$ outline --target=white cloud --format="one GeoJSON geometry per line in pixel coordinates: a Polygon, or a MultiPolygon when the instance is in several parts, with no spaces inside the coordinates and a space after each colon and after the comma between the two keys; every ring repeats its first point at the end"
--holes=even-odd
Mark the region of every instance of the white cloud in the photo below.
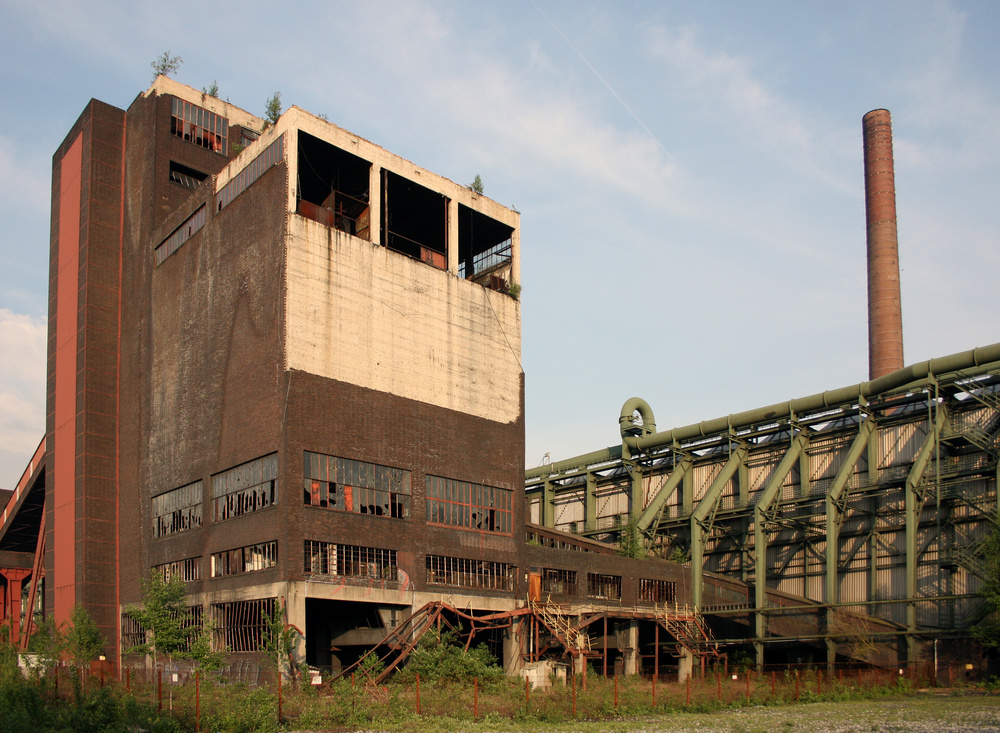
{"type": "Polygon", "coordinates": [[[4,355],[0,362],[0,487],[12,488],[16,482],[45,431],[46,320],[16,313],[0,307],[0,350],[4,355]]]}

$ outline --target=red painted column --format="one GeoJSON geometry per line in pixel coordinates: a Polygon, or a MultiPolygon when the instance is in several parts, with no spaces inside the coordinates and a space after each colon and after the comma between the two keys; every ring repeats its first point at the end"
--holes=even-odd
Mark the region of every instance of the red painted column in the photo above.
{"type": "Polygon", "coordinates": [[[16,648],[20,640],[21,597],[23,580],[30,575],[31,570],[20,568],[0,568],[0,573],[7,581],[7,589],[5,609],[11,621],[11,643],[16,648]]]}

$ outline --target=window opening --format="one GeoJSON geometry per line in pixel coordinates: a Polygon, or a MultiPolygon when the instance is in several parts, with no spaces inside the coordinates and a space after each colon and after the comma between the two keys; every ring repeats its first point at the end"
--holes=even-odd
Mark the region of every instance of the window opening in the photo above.
{"type": "Polygon", "coordinates": [[[304,132],[299,131],[299,148],[297,213],[312,220],[366,240],[371,240],[369,195],[371,163],[363,159],[304,132]]]}
{"type": "Polygon", "coordinates": [[[205,226],[207,219],[207,211],[206,206],[202,205],[154,249],[154,255],[155,265],[158,266],[190,239],[205,226]]]}
{"type": "Polygon", "coordinates": [[[397,552],[392,550],[305,540],[304,572],[336,576],[359,577],[393,581],[397,580],[397,552]]]}
{"type": "Polygon", "coordinates": [[[621,591],[622,577],[618,576],[588,573],[588,596],[612,600],[621,600],[621,591]]]}
{"type": "Polygon", "coordinates": [[[274,615],[276,598],[261,599],[212,604],[212,618],[215,626],[214,639],[214,649],[227,650],[234,652],[265,651],[265,630],[269,619],[274,615]]]}
{"type": "Polygon", "coordinates": [[[216,195],[217,211],[221,211],[261,177],[272,167],[283,161],[283,142],[284,136],[282,135],[251,161],[232,178],[216,195]]]}
{"type": "Polygon", "coordinates": [[[447,269],[447,244],[448,198],[389,171],[382,170],[383,201],[383,242],[388,248],[442,269],[447,269]]]}
{"type": "Polygon", "coordinates": [[[541,585],[542,592],[568,595],[577,595],[577,572],[572,570],[544,568],[542,572],[541,585]]]}
{"type": "MultiPolygon", "coordinates": [[[[200,605],[194,605],[173,613],[173,617],[181,616],[180,629],[183,638],[178,651],[185,652],[191,651],[191,645],[198,637],[203,625],[204,615],[204,607],[200,605]]],[[[147,639],[147,631],[144,626],[127,611],[123,611],[121,615],[121,650],[125,655],[132,649],[145,643],[147,639]]]]}
{"type": "Polygon", "coordinates": [[[164,582],[168,582],[174,577],[178,577],[185,582],[191,582],[201,580],[201,563],[202,557],[197,557],[170,562],[152,567],[162,575],[164,582]]]}
{"type": "Polygon", "coordinates": [[[152,498],[152,508],[153,538],[160,537],[201,527],[203,515],[203,482],[200,480],[152,498]]]}
{"type": "Polygon", "coordinates": [[[244,148],[259,139],[259,132],[240,127],[240,135],[239,144],[244,148]]]}
{"type": "Polygon", "coordinates": [[[458,209],[459,223],[459,276],[498,290],[505,290],[508,285],[512,253],[513,228],[459,203],[458,209]]]}
{"type": "Polygon", "coordinates": [[[426,517],[428,522],[460,527],[468,529],[507,534],[513,534],[512,517],[513,491],[505,489],[433,476],[426,476],[426,517]]]}
{"type": "Polygon", "coordinates": [[[228,119],[208,110],[175,97],[172,100],[171,134],[210,150],[225,155],[229,128],[228,119]]]}
{"type": "Polygon", "coordinates": [[[396,518],[408,518],[410,511],[411,483],[411,471],[383,466],[305,451],[304,458],[304,504],[336,510],[396,518]]]}
{"type": "Polygon", "coordinates": [[[277,454],[271,454],[212,476],[212,518],[214,522],[223,521],[272,506],[276,503],[276,488],[278,468],[277,454]]]}
{"type": "Polygon", "coordinates": [[[169,180],[172,182],[192,190],[196,189],[209,175],[170,160],[169,169],[169,180]]]}
{"type": "Polygon", "coordinates": [[[639,598],[640,602],[663,603],[672,603],[676,602],[676,583],[671,581],[641,578],[640,581],[640,589],[639,598]]]}
{"type": "Polygon", "coordinates": [[[277,541],[265,542],[215,553],[211,557],[211,578],[243,574],[265,570],[274,567],[277,563],[277,541]]]}
{"type": "Polygon", "coordinates": [[[462,558],[427,555],[426,560],[427,582],[431,584],[440,584],[491,590],[513,590],[513,568],[509,564],[462,558]]]}

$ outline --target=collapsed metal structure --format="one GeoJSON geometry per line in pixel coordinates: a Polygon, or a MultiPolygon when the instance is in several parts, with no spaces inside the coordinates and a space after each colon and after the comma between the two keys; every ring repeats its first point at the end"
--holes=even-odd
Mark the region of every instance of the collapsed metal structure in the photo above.
{"type": "Polygon", "coordinates": [[[988,573],[979,552],[983,538],[998,524],[997,480],[1000,427],[1000,343],[917,364],[859,384],[659,433],[650,407],[641,398],[626,401],[619,417],[623,444],[526,471],[529,522],[611,542],[628,532],[640,534],[649,552],[665,558],[690,562],[693,605],[717,623],[727,617],[745,622],[746,636],[731,631],[726,643],[753,645],[760,665],[769,646],[804,638],[824,645],[831,665],[848,638],[896,644],[899,659],[913,663],[932,654],[921,642],[966,638],[985,610],[977,592],[988,573]],[[815,602],[797,609],[814,619],[797,634],[777,633],[776,619],[789,611],[768,597],[777,590],[815,602]],[[733,603],[709,608],[702,600],[710,572],[745,583],[746,592],[731,592],[733,603]]]}

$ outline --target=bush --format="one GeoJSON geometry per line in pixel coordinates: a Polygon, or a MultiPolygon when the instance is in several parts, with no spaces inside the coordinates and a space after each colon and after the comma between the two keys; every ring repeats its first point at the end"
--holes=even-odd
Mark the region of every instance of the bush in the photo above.
{"type": "Polygon", "coordinates": [[[496,659],[484,645],[475,646],[466,651],[459,641],[456,632],[450,630],[444,631],[432,630],[424,635],[413,651],[403,673],[406,678],[419,674],[422,680],[432,681],[443,680],[457,681],[470,680],[475,677],[484,683],[498,681],[505,676],[496,659]]]}

